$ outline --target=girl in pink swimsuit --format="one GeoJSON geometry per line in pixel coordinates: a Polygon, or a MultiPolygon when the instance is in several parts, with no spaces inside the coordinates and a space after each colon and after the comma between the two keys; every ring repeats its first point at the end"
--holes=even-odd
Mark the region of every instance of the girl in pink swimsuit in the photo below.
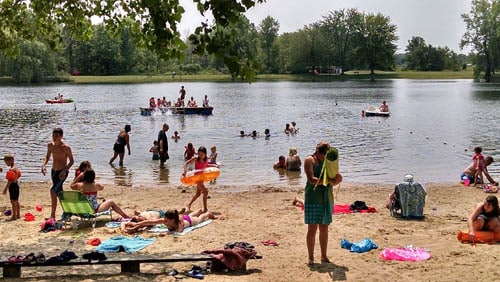
{"type": "Polygon", "coordinates": [[[215,219],[214,215],[210,211],[203,212],[201,209],[196,212],[193,212],[188,215],[184,214],[179,214],[177,210],[167,210],[164,217],[164,222],[170,232],[183,232],[184,228],[196,225],[201,223],[209,219],[215,219]]]}
{"type": "MultiPolygon", "coordinates": [[[[185,162],[183,176],[187,175],[186,174],[188,165],[194,162],[195,167],[195,171],[200,171],[210,166],[213,167],[219,167],[215,164],[208,164],[207,150],[204,146],[199,147],[197,157],[194,157],[189,160],[185,162]]],[[[202,180],[197,183],[197,188],[195,194],[187,206],[187,210],[190,211],[192,203],[203,193],[203,212],[207,212],[208,210],[207,206],[208,192],[207,188],[205,186],[202,180]]]]}

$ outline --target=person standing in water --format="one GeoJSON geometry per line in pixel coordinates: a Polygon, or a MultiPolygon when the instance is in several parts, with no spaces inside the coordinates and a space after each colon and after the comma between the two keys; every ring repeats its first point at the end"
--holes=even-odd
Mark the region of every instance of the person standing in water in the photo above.
{"type": "Polygon", "coordinates": [[[121,130],[117,138],[113,147],[114,154],[112,158],[110,159],[109,164],[112,164],[117,157],[119,156],[119,165],[123,167],[123,162],[125,151],[125,147],[126,147],[128,151],[128,155],[130,155],[131,154],[129,141],[129,132],[131,131],[131,127],[128,123],[124,128],[125,129],[121,130]]]}

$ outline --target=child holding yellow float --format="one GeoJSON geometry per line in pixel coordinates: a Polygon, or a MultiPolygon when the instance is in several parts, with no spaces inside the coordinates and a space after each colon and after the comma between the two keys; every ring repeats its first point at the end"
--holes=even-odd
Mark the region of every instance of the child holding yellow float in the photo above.
{"type": "Polygon", "coordinates": [[[21,173],[20,169],[15,166],[14,161],[14,156],[9,154],[4,156],[4,161],[6,165],[10,167],[6,174],[7,183],[3,191],[3,194],[6,194],[8,189],[12,208],[12,215],[11,220],[15,220],[20,218],[19,190],[19,186],[17,180],[21,177],[21,173]]]}
{"type": "MultiPolygon", "coordinates": [[[[195,174],[199,173],[203,173],[203,170],[208,167],[218,167],[218,165],[209,163],[207,155],[207,149],[201,145],[198,149],[197,156],[190,159],[185,162],[184,167],[183,177],[185,177],[187,172],[187,168],[189,164],[194,163],[195,170],[195,174]]],[[[207,203],[208,195],[208,191],[204,184],[204,178],[202,178],[196,182],[197,189],[195,194],[187,206],[187,210],[191,212],[191,206],[193,202],[197,200],[197,198],[203,193],[203,212],[208,212],[207,203]]]]}

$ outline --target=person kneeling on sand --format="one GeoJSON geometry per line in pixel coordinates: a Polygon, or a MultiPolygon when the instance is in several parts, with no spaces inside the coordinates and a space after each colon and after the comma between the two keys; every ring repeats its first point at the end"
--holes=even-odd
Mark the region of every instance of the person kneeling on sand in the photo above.
{"type": "Polygon", "coordinates": [[[500,222],[498,217],[500,213],[499,205],[497,197],[493,195],[489,195],[482,203],[478,203],[476,207],[472,213],[467,220],[469,228],[469,234],[473,239],[476,231],[487,231],[500,232],[500,222]]]}
{"type": "Polygon", "coordinates": [[[169,230],[168,234],[172,234],[174,232],[182,232],[184,228],[196,225],[208,220],[209,219],[215,219],[216,217],[209,211],[203,212],[201,209],[188,215],[182,213],[184,210],[180,212],[175,209],[170,209],[165,212],[163,218],[143,220],[139,222],[129,222],[122,225],[122,230],[128,233],[132,233],[141,230],[146,227],[154,226],[158,224],[165,224],[169,230]]]}

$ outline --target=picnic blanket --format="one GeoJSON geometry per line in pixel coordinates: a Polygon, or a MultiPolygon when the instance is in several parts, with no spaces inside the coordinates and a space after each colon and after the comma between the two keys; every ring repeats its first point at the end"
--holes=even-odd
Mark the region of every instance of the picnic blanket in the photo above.
{"type": "MultiPolygon", "coordinates": [[[[212,220],[209,220],[202,222],[199,224],[192,226],[184,228],[185,229],[181,232],[174,232],[174,235],[181,236],[186,234],[194,230],[202,227],[207,225],[212,222],[212,220]]],[[[157,233],[164,233],[169,232],[169,231],[166,225],[162,224],[159,224],[155,226],[148,230],[148,232],[157,233]]]]}
{"type": "Polygon", "coordinates": [[[136,252],[146,247],[154,242],[157,238],[149,238],[149,239],[138,236],[131,237],[121,236],[116,236],[102,242],[96,249],[97,252],[115,252],[124,251],[128,253],[136,252]]]}

